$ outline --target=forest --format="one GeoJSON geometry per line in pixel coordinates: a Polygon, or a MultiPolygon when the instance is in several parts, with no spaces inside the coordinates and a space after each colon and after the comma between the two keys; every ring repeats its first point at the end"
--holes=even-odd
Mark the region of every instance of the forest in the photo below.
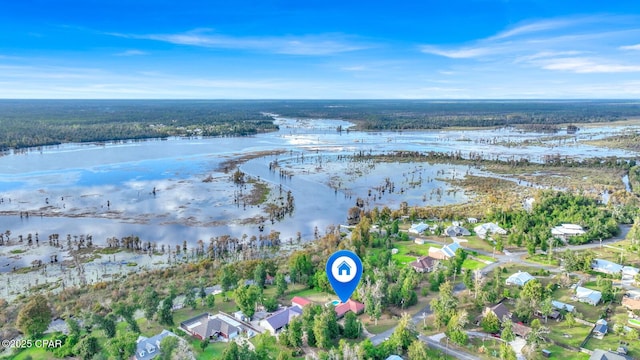
{"type": "Polygon", "coordinates": [[[170,136],[246,136],[278,129],[269,113],[298,118],[328,118],[341,119],[354,122],[359,130],[390,130],[435,129],[458,127],[514,126],[527,131],[558,131],[562,124],[605,122],[623,120],[640,115],[640,105],[630,101],[497,101],[331,100],[313,101],[299,100],[61,100],[1,100],[0,105],[0,151],[73,142],[95,142],[131,139],[162,138],[170,136]]]}

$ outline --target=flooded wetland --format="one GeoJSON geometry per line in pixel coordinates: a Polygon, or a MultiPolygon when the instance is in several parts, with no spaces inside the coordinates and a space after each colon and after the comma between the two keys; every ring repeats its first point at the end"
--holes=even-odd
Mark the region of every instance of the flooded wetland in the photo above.
{"type": "MultiPolygon", "coordinates": [[[[571,186],[571,182],[553,182],[550,178],[564,178],[568,174],[552,174],[548,168],[534,168],[552,158],[580,161],[594,157],[628,159],[638,156],[633,151],[588,144],[618,133],[638,131],[640,125],[632,122],[592,125],[567,136],[507,127],[475,129],[391,131],[359,131],[352,122],[330,119],[299,119],[274,115],[277,131],[241,137],[171,137],[163,139],[129,140],[94,143],[72,143],[8,152],[0,158],[0,226],[10,245],[0,247],[0,273],[14,273],[12,286],[6,278],[6,297],[27,284],[15,272],[50,263],[49,270],[37,269],[47,282],[57,282],[66,272],[71,285],[97,281],[123,272],[168,265],[199,253],[214,238],[229,236],[241,243],[253,240],[265,245],[275,243],[292,246],[312,240],[331,226],[346,224],[348,210],[359,202],[363,209],[463,205],[473,203],[480,193],[476,179],[508,181],[524,197],[527,187],[571,186]],[[115,239],[135,238],[130,254],[80,253],[89,235],[94,246],[111,248],[115,239]],[[524,160],[534,170],[520,169],[511,171],[504,164],[524,160]],[[413,155],[407,159],[401,154],[431,154],[418,161],[413,155]],[[50,241],[54,233],[60,241],[50,241]]],[[[584,189],[590,191],[629,189],[620,173],[608,183],[583,179],[584,189]]]]}

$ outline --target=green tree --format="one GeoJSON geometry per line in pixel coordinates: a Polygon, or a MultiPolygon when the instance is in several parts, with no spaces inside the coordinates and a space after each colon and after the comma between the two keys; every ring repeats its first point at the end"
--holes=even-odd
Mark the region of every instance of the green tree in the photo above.
{"type": "Polygon", "coordinates": [[[240,309],[247,317],[251,318],[255,312],[255,307],[260,295],[260,291],[257,286],[254,285],[244,286],[241,281],[234,291],[234,299],[236,303],[240,309]]]}
{"type": "Polygon", "coordinates": [[[213,293],[212,293],[206,296],[206,303],[208,308],[213,308],[215,304],[215,297],[213,293]]]}
{"type": "Polygon", "coordinates": [[[416,338],[417,332],[415,328],[415,325],[412,320],[410,315],[406,313],[403,313],[402,317],[388,341],[392,347],[392,348],[400,350],[407,350],[411,344],[416,338]]]}
{"type": "Polygon", "coordinates": [[[548,316],[553,312],[554,308],[553,309],[552,299],[549,297],[542,301],[540,305],[540,311],[542,315],[543,315],[545,319],[546,324],[548,320],[548,316]]]}
{"type": "Polygon", "coordinates": [[[567,326],[572,327],[576,324],[576,322],[573,314],[571,313],[567,313],[565,316],[565,322],[567,326]]]}
{"type": "Polygon", "coordinates": [[[27,337],[36,337],[41,335],[48,327],[52,319],[52,312],[47,302],[46,298],[42,295],[39,294],[32,297],[27,304],[22,307],[17,316],[16,325],[27,337]]]}
{"type": "Polygon", "coordinates": [[[142,309],[147,320],[152,320],[153,316],[158,310],[160,303],[160,298],[157,292],[153,288],[149,286],[144,291],[141,299],[141,303],[142,309]]]}
{"type": "Polygon", "coordinates": [[[501,339],[502,339],[507,342],[511,342],[511,341],[515,340],[516,336],[513,330],[513,324],[511,320],[507,318],[503,320],[502,325],[503,328],[501,334],[501,339]]]}
{"type": "Polygon", "coordinates": [[[190,282],[186,282],[183,291],[185,296],[184,305],[188,306],[195,310],[197,306],[196,297],[196,293],[194,292],[194,288],[192,283],[190,282]]]}
{"type": "Polygon", "coordinates": [[[66,323],[69,330],[69,334],[79,336],[81,331],[79,324],[74,318],[70,317],[66,319],[66,323]]]}
{"type": "Polygon", "coordinates": [[[501,343],[500,348],[500,359],[503,360],[516,360],[517,356],[515,352],[512,347],[508,344],[504,343],[501,343]]]}
{"type": "Polygon", "coordinates": [[[542,284],[536,279],[532,279],[524,285],[519,297],[529,299],[535,301],[535,303],[539,303],[542,299],[544,293],[542,284]]]}
{"type": "Polygon", "coordinates": [[[288,333],[287,332],[289,344],[293,347],[298,347],[302,346],[303,338],[303,325],[302,320],[298,318],[294,318],[289,324],[287,329],[288,333]]]}
{"type": "Polygon", "coordinates": [[[290,277],[292,282],[297,283],[303,283],[309,285],[310,276],[315,272],[313,265],[308,254],[303,252],[296,252],[290,256],[289,261],[290,277]]]}
{"type": "Polygon", "coordinates": [[[541,344],[547,342],[546,335],[551,331],[545,326],[538,326],[536,327],[532,327],[529,333],[526,338],[526,343],[534,350],[541,344]]]}
{"type": "Polygon", "coordinates": [[[284,274],[280,272],[276,274],[274,281],[275,281],[276,291],[276,297],[280,297],[281,296],[286,292],[288,285],[285,278],[284,274]]]}
{"type": "Polygon", "coordinates": [[[344,329],[344,337],[351,339],[357,339],[360,334],[360,330],[361,326],[358,320],[356,315],[352,312],[348,312],[345,316],[344,329]]]}
{"type": "Polygon", "coordinates": [[[233,286],[237,284],[238,278],[236,271],[233,266],[227,265],[222,268],[219,275],[219,279],[220,285],[222,289],[224,298],[226,301],[226,294],[233,286]]]}
{"type": "Polygon", "coordinates": [[[253,273],[254,277],[254,282],[256,286],[260,289],[264,289],[265,284],[267,275],[266,267],[265,267],[264,263],[260,262],[255,268],[253,273]]]}
{"type": "Polygon", "coordinates": [[[409,359],[414,360],[430,360],[431,358],[428,353],[427,347],[425,343],[420,340],[414,340],[411,344],[408,349],[408,355],[409,359]]]}
{"type": "Polygon", "coordinates": [[[125,331],[117,333],[117,336],[111,339],[107,343],[107,348],[112,359],[116,359],[121,360],[129,359],[135,352],[137,335],[131,332],[125,331]]]}
{"type": "Polygon", "coordinates": [[[100,351],[100,347],[98,342],[96,338],[90,335],[81,339],[76,346],[74,350],[77,355],[83,360],[88,360],[92,359],[94,355],[100,351]]]}
{"type": "Polygon", "coordinates": [[[339,331],[335,311],[331,307],[325,309],[320,315],[316,315],[313,327],[313,332],[315,336],[317,346],[322,349],[327,349],[331,346],[331,341],[339,336],[339,331]]]}
{"type": "Polygon", "coordinates": [[[162,301],[161,307],[158,313],[158,322],[163,325],[171,326],[174,324],[172,308],[173,306],[173,299],[170,295],[162,301]]]}
{"type": "Polygon", "coordinates": [[[468,336],[464,328],[468,322],[468,314],[465,310],[461,310],[453,315],[447,325],[447,329],[446,334],[454,343],[461,345],[465,345],[468,341],[468,336]]]}
{"type": "Polygon", "coordinates": [[[279,306],[277,299],[274,297],[268,297],[264,299],[262,304],[267,312],[273,312],[277,310],[279,306]]]}
{"type": "Polygon", "coordinates": [[[179,343],[179,339],[175,336],[170,335],[163,338],[160,342],[160,360],[169,360],[172,358],[172,354],[178,347],[179,343]]]}
{"type": "Polygon", "coordinates": [[[116,320],[114,314],[110,313],[109,315],[103,316],[96,314],[93,315],[93,322],[98,325],[100,329],[104,331],[107,338],[112,338],[116,336],[116,320]]]}
{"type": "Polygon", "coordinates": [[[457,298],[453,296],[453,288],[450,282],[448,281],[441,284],[439,288],[439,296],[433,299],[430,303],[431,308],[435,316],[435,326],[439,328],[448,324],[455,311],[458,304],[457,298]]]}
{"type": "Polygon", "coordinates": [[[481,326],[485,332],[493,334],[499,332],[500,330],[500,321],[497,317],[493,312],[488,312],[486,316],[485,315],[481,321],[481,326]]]}

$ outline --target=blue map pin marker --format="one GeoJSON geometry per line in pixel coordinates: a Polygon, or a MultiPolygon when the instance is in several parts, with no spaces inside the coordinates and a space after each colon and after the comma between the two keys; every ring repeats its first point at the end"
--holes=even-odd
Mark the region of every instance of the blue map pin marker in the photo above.
{"type": "Polygon", "coordinates": [[[362,276],[363,268],[361,260],[353,251],[341,250],[331,255],[328,260],[326,266],[326,273],[333,289],[343,303],[347,302],[352,294],[355,290],[362,276]]]}

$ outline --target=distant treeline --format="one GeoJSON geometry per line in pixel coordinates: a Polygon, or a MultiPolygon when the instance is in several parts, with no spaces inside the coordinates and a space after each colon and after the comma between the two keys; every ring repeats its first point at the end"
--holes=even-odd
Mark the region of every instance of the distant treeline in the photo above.
{"type": "Polygon", "coordinates": [[[262,114],[256,107],[241,103],[222,101],[150,101],[134,100],[130,101],[110,100],[0,100],[0,150],[59,144],[67,142],[88,142],[132,139],[161,138],[171,136],[244,136],[264,132],[277,130],[277,126],[273,124],[273,118],[262,114]]]}
{"type": "Polygon", "coordinates": [[[525,128],[535,124],[532,128],[556,128],[552,125],[561,124],[603,122],[620,120],[640,115],[640,103],[633,101],[594,100],[570,101],[557,100],[469,101],[424,100],[388,101],[379,100],[373,101],[283,101],[272,105],[269,111],[291,117],[343,119],[357,123],[359,128],[365,130],[387,130],[436,129],[459,126],[476,127],[499,126],[521,126],[525,128]]]}
{"type": "Polygon", "coordinates": [[[575,101],[550,100],[546,101],[461,101],[375,100],[186,100],[0,100],[0,150],[57,144],[65,142],[83,142],[151,138],[173,136],[244,136],[277,129],[272,117],[262,114],[266,112],[289,117],[341,119],[354,122],[363,130],[387,130],[436,129],[455,126],[518,126],[528,129],[554,129],[557,124],[616,121],[640,115],[640,104],[632,101],[595,100],[575,101]]]}

